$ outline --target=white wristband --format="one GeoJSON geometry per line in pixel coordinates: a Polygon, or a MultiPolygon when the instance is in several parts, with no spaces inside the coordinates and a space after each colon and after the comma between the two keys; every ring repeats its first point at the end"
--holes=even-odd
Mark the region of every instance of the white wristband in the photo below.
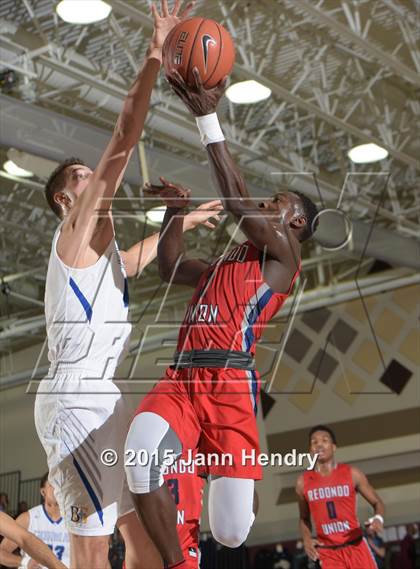
{"type": "Polygon", "coordinates": [[[371,523],[376,519],[380,521],[383,526],[384,524],[384,518],[379,514],[377,514],[370,518],[369,517],[369,522],[371,523]]]}
{"type": "Polygon", "coordinates": [[[214,113],[199,117],[195,117],[200,134],[202,144],[206,146],[211,143],[220,142],[225,140],[224,135],[219,123],[217,113],[214,113]]]}

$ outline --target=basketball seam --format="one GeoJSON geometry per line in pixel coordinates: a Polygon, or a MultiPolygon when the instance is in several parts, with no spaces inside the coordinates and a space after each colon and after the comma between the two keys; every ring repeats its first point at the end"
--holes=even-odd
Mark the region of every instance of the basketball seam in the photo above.
{"type": "Polygon", "coordinates": [[[212,72],[203,85],[205,87],[211,79],[217,69],[221,56],[223,48],[223,41],[221,32],[218,24],[216,22],[216,24],[220,39],[219,50],[218,58],[214,68],[212,72]]]}
{"type": "MultiPolygon", "coordinates": [[[[192,56],[197,38],[199,34],[199,31],[205,21],[204,17],[202,20],[199,25],[196,32],[193,43],[191,47],[188,63],[187,67],[186,68],[187,74],[186,81],[188,84],[188,78],[190,71],[190,65],[192,56]]],[[[192,69],[191,72],[192,74],[192,69]]]]}

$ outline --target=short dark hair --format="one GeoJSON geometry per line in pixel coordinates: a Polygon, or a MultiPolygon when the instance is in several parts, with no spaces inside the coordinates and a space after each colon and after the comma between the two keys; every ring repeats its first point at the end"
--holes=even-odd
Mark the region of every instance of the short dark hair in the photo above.
{"type": "Polygon", "coordinates": [[[309,442],[311,439],[313,434],[318,431],[323,431],[327,432],[330,436],[334,444],[337,445],[337,443],[335,435],[333,431],[328,426],[324,425],[317,425],[313,427],[312,427],[309,433],[309,442]]]}
{"type": "Polygon", "coordinates": [[[302,203],[305,216],[307,220],[306,226],[301,230],[299,237],[299,241],[303,242],[310,238],[313,234],[318,226],[319,220],[317,217],[319,212],[317,207],[313,201],[308,197],[304,194],[298,191],[293,191],[293,193],[299,197],[302,203]]]}
{"type": "Polygon", "coordinates": [[[60,163],[50,175],[45,186],[45,195],[48,203],[53,212],[59,217],[61,217],[61,207],[55,202],[54,197],[56,193],[61,191],[64,189],[66,182],[66,168],[73,165],[79,165],[86,166],[84,161],[76,157],[71,157],[60,163]]]}
{"type": "Polygon", "coordinates": [[[40,489],[44,488],[47,482],[48,482],[48,478],[49,472],[46,472],[42,477],[40,480],[40,489]]]}

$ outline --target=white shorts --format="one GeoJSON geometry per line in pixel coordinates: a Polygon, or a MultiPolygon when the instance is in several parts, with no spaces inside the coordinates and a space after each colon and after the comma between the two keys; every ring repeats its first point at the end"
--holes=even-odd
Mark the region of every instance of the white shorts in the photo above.
{"type": "Polygon", "coordinates": [[[49,480],[54,489],[56,498],[68,530],[74,534],[84,536],[95,536],[112,534],[119,517],[133,510],[124,470],[124,445],[130,419],[123,396],[116,385],[110,380],[93,380],[83,379],[83,373],[73,372],[56,374],[53,378],[45,378],[40,382],[35,402],[35,423],[39,438],[46,452],[49,471],[49,480]],[[114,466],[105,466],[101,460],[101,455],[106,448],[117,452],[118,460],[114,466]]]}

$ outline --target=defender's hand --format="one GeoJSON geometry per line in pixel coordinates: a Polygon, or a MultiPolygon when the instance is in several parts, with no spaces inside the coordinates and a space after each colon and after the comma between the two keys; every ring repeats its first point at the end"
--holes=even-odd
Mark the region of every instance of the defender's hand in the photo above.
{"type": "Polygon", "coordinates": [[[154,31],[151,42],[150,48],[150,52],[155,53],[156,50],[161,50],[164,42],[167,36],[172,29],[183,20],[187,18],[194,6],[195,2],[191,1],[187,4],[184,10],[180,13],[181,0],[175,0],[174,6],[170,14],[167,0],[161,0],[161,12],[160,14],[155,4],[152,4],[152,14],[154,22],[154,31]]]}
{"type": "Polygon", "coordinates": [[[220,221],[220,214],[223,209],[223,206],[220,200],[215,200],[200,205],[193,211],[188,214],[185,218],[184,225],[184,229],[187,230],[193,229],[199,225],[203,225],[211,229],[215,229],[216,225],[210,221],[210,219],[220,221]]]}
{"type": "Polygon", "coordinates": [[[164,178],[160,176],[161,186],[148,183],[143,188],[144,193],[150,196],[160,197],[168,208],[173,208],[182,209],[188,206],[190,202],[190,198],[191,190],[180,185],[174,184],[168,181],[164,178]]]}
{"type": "Polygon", "coordinates": [[[175,69],[166,77],[173,90],[180,98],[194,116],[203,116],[209,114],[214,113],[221,98],[225,90],[227,80],[227,76],[217,85],[213,88],[209,89],[204,88],[198,68],[193,67],[194,83],[193,87],[188,86],[180,74],[175,69]]]}

